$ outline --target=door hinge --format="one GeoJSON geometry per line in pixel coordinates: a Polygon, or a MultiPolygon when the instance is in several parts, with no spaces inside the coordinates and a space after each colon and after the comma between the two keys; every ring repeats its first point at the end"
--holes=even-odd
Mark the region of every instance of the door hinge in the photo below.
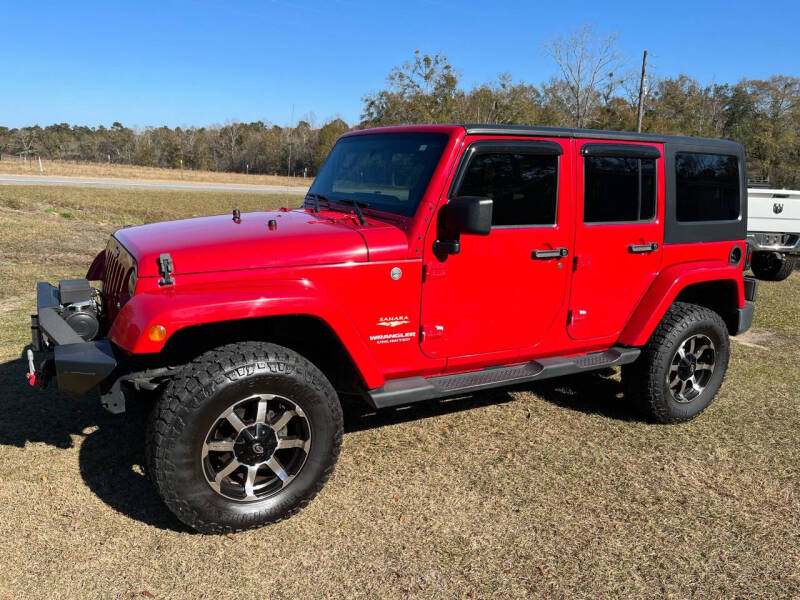
{"type": "Polygon", "coordinates": [[[592,259],[591,255],[575,255],[573,259],[573,272],[580,270],[586,270],[591,267],[592,259]]]}
{"type": "Polygon", "coordinates": [[[444,334],[444,326],[440,325],[423,325],[421,328],[421,341],[428,341],[432,339],[441,338],[444,334]]]}
{"type": "Polygon", "coordinates": [[[446,274],[446,265],[429,264],[425,264],[423,270],[423,281],[426,282],[431,280],[440,279],[444,278],[446,274]]]}

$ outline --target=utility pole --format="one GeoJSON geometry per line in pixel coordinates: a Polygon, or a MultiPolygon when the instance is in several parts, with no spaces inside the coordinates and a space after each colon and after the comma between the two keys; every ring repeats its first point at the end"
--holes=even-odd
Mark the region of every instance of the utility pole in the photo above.
{"type": "Polygon", "coordinates": [[[644,100],[646,81],[647,50],[645,50],[643,54],[642,67],[638,102],[637,117],[637,132],[641,132],[642,128],[642,123],[644,104],[644,100]]]}

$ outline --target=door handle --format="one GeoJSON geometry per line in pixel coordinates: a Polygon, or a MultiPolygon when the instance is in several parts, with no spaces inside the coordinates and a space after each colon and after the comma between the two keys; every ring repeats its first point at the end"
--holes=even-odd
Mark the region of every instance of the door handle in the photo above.
{"type": "Polygon", "coordinates": [[[534,259],[541,259],[562,258],[568,256],[568,249],[563,247],[558,248],[546,250],[537,249],[533,250],[531,258],[534,259]]]}
{"type": "Polygon", "coordinates": [[[658,250],[659,244],[655,242],[650,243],[642,244],[630,244],[628,247],[629,252],[634,253],[649,253],[658,250]]]}

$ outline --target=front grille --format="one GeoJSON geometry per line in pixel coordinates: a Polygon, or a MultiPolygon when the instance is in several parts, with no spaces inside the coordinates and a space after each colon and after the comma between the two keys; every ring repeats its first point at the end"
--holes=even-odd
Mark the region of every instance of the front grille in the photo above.
{"type": "Polygon", "coordinates": [[[105,301],[105,306],[108,322],[112,322],[125,302],[129,299],[127,287],[127,283],[131,269],[135,266],[135,261],[120,243],[112,236],[109,240],[105,252],[105,266],[102,286],[102,290],[105,301]]]}

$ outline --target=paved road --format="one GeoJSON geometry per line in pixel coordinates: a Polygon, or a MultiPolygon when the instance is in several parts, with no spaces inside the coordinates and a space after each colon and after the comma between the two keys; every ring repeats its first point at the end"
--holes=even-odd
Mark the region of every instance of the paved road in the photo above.
{"type": "Polygon", "coordinates": [[[167,182],[140,180],[130,180],[110,178],[88,178],[45,176],[13,175],[0,174],[0,185],[66,186],[135,189],[200,191],[207,192],[222,192],[295,194],[300,195],[305,194],[308,188],[276,185],[263,185],[216,183],[167,182]]]}

